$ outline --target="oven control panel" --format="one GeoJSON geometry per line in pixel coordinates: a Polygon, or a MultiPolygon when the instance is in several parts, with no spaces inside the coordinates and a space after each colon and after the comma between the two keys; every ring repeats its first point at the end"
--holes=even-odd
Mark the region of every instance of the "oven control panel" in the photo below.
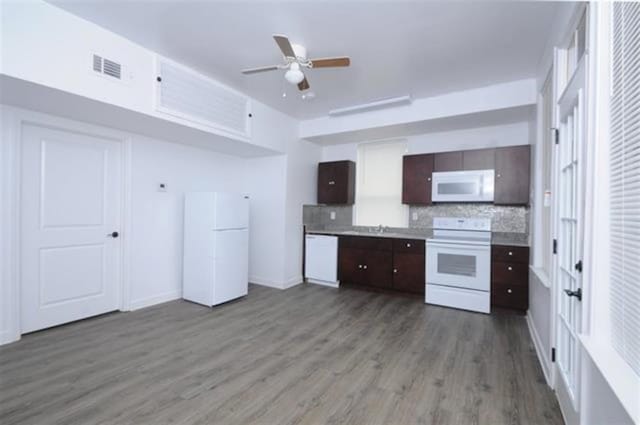
{"type": "Polygon", "coordinates": [[[491,218],[475,218],[453,217],[434,217],[433,222],[433,229],[460,230],[489,231],[491,231],[491,218]]]}

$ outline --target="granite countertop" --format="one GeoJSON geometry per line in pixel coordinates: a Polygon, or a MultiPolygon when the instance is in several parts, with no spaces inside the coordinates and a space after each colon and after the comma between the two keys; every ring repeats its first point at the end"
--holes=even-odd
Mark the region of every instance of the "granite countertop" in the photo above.
{"type": "MultiPolygon", "coordinates": [[[[338,230],[306,230],[308,234],[330,235],[341,236],[352,236],[375,237],[407,239],[413,239],[426,240],[432,237],[432,233],[431,229],[424,229],[420,232],[400,232],[388,231],[379,233],[375,232],[371,232],[364,230],[347,230],[342,229],[338,230]]],[[[504,245],[525,247],[529,247],[528,234],[524,233],[493,232],[491,243],[494,245],[504,245]]]]}
{"type": "Polygon", "coordinates": [[[406,233],[388,232],[380,232],[382,233],[354,230],[308,230],[307,234],[333,235],[338,236],[352,236],[375,237],[389,238],[406,239],[416,239],[425,240],[431,237],[431,234],[406,233]]]}
{"type": "Polygon", "coordinates": [[[492,239],[491,243],[494,245],[503,245],[525,247],[529,247],[529,235],[525,233],[519,233],[497,232],[492,232],[492,239]]]}

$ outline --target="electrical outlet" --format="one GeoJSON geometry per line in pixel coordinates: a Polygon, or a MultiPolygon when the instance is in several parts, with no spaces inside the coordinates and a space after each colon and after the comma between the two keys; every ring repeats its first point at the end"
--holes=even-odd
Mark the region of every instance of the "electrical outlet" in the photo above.
{"type": "Polygon", "coordinates": [[[159,183],[158,186],[158,192],[167,192],[167,185],[164,183],[159,183]]]}
{"type": "Polygon", "coordinates": [[[417,221],[418,219],[418,214],[417,212],[413,212],[412,215],[412,219],[413,221],[417,221]]]}
{"type": "Polygon", "coordinates": [[[335,220],[336,219],[336,215],[335,211],[331,211],[330,214],[330,218],[331,220],[335,220]]]}

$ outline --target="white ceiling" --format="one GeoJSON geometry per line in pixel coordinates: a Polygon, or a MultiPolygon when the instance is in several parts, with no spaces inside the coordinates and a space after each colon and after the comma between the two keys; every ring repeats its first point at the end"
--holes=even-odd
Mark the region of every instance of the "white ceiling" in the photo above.
{"type": "Polygon", "coordinates": [[[534,76],[559,4],[554,2],[428,2],[308,1],[288,2],[266,1],[102,1],[50,0],[54,4],[166,56],[192,67],[292,116],[303,119],[326,115],[330,109],[349,106],[383,98],[409,94],[416,98],[534,76]],[[307,46],[309,57],[350,55],[351,68],[308,70],[307,75],[316,98],[310,101],[302,101],[293,86],[284,83],[282,71],[246,76],[239,72],[244,68],[279,63],[281,55],[272,37],[274,33],[287,34],[292,42],[307,46]],[[285,88],[289,96],[281,98],[285,88]]]}

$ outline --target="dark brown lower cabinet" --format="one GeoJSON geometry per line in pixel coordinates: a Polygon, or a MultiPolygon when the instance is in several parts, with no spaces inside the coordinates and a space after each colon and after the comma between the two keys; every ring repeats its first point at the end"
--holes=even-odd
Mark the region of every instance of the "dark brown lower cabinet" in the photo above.
{"type": "Polygon", "coordinates": [[[369,249],[365,249],[345,247],[340,247],[339,252],[339,259],[338,264],[340,284],[350,284],[370,286],[391,289],[393,281],[392,278],[392,252],[369,249]]]}
{"type": "Polygon", "coordinates": [[[339,239],[338,273],[341,285],[354,285],[416,293],[424,293],[425,277],[425,271],[424,240],[396,239],[360,236],[344,236],[339,239]]]}
{"type": "Polygon", "coordinates": [[[528,309],[529,294],[528,277],[528,269],[529,247],[493,245],[492,250],[491,275],[491,303],[492,307],[504,308],[524,312],[528,309]]]}
{"type": "Polygon", "coordinates": [[[394,253],[393,262],[393,289],[406,292],[420,293],[424,293],[425,289],[425,258],[424,254],[394,253]]]}

